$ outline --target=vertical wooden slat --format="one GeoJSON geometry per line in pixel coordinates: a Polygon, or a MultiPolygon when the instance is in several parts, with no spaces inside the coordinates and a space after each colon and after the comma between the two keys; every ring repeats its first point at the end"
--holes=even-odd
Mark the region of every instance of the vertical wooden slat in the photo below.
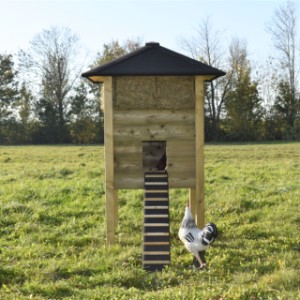
{"type": "Polygon", "coordinates": [[[196,197],[195,206],[195,218],[196,222],[199,227],[204,227],[204,208],[205,210],[204,201],[204,94],[205,96],[204,87],[204,83],[205,77],[201,76],[195,76],[195,96],[196,100],[195,111],[195,125],[196,151],[196,184],[195,199],[196,197]]]}
{"type": "Polygon", "coordinates": [[[105,171],[106,193],[106,226],[107,242],[107,246],[114,244],[115,240],[115,231],[118,221],[118,194],[114,187],[114,162],[113,139],[113,106],[112,83],[112,77],[105,77],[104,84],[104,126],[105,130],[104,134],[105,150],[105,171]]]}

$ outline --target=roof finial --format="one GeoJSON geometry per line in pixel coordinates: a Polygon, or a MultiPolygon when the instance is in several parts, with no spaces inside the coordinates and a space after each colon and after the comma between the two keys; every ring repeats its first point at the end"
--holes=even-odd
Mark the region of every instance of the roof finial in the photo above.
{"type": "Polygon", "coordinates": [[[151,41],[152,42],[148,42],[144,45],[147,46],[157,46],[161,45],[157,42],[151,41]]]}

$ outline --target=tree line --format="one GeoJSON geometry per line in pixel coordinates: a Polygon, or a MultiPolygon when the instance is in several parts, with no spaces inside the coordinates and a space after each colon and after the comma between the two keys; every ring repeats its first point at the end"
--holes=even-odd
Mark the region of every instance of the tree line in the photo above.
{"type": "MultiPolygon", "coordinates": [[[[194,36],[182,39],[182,48],[195,59],[225,71],[225,76],[206,84],[205,115],[205,141],[243,141],[300,139],[300,90],[298,78],[300,51],[300,38],[296,31],[297,25],[296,11],[293,2],[288,1],[275,10],[267,28],[273,43],[274,57],[267,58],[256,71],[249,59],[246,40],[238,38],[233,38],[226,49],[222,40],[222,33],[214,29],[211,19],[207,18],[200,23],[198,30],[194,36]]],[[[78,36],[66,28],[52,27],[37,34],[31,42],[28,50],[21,50],[16,57],[9,54],[0,54],[0,144],[35,144],[68,143],[82,144],[103,142],[103,113],[100,108],[101,96],[101,87],[79,77],[82,71],[87,69],[85,63],[79,64],[83,57],[78,36]]],[[[122,43],[117,40],[104,44],[94,61],[90,62],[89,67],[94,67],[112,60],[141,47],[141,39],[130,39],[122,43]]]]}

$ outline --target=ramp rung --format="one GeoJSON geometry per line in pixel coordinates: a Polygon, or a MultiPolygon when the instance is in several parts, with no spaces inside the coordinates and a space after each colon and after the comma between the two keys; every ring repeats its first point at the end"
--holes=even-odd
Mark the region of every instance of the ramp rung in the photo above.
{"type": "Polygon", "coordinates": [[[169,183],[165,182],[145,182],[145,185],[159,185],[159,186],[163,185],[167,185],[169,183]]]}
{"type": "Polygon", "coordinates": [[[150,214],[152,215],[148,214],[143,217],[148,218],[167,218],[168,216],[168,214],[158,214],[154,215],[156,214],[150,214]]]}
{"type": "Polygon", "coordinates": [[[168,201],[168,198],[145,198],[146,201],[168,201]]]}
{"type": "Polygon", "coordinates": [[[149,246],[160,246],[165,245],[163,246],[168,245],[171,243],[167,242],[154,242],[156,241],[152,242],[146,242],[146,241],[142,244],[149,246]]]}
{"type": "Polygon", "coordinates": [[[148,193],[151,194],[163,193],[167,193],[169,191],[167,190],[148,190],[148,193]]]}
{"type": "Polygon", "coordinates": [[[168,180],[168,173],[165,171],[156,171],[152,172],[146,172],[144,176],[144,222],[143,245],[143,268],[150,271],[162,270],[163,266],[170,264],[170,242],[169,219],[169,203],[168,180]]]}
{"type": "Polygon", "coordinates": [[[167,232],[146,232],[145,231],[144,236],[169,236],[169,233],[167,232]]]}
{"type": "Polygon", "coordinates": [[[167,227],[170,225],[167,223],[145,223],[144,226],[149,227],[158,227],[159,226],[163,227],[167,227]]]}
{"type": "Polygon", "coordinates": [[[143,262],[146,264],[150,264],[161,265],[169,264],[170,262],[170,260],[156,260],[150,261],[152,260],[148,260],[143,262]]]}
{"type": "Polygon", "coordinates": [[[144,254],[147,255],[168,255],[171,253],[168,251],[144,251],[144,254]]]}
{"type": "Polygon", "coordinates": [[[170,207],[166,206],[161,206],[155,205],[157,206],[147,206],[143,207],[146,209],[167,209],[170,207]]]}
{"type": "Polygon", "coordinates": [[[147,173],[145,173],[145,178],[166,178],[168,177],[167,174],[161,173],[163,174],[157,174],[151,173],[153,174],[147,173]]]}

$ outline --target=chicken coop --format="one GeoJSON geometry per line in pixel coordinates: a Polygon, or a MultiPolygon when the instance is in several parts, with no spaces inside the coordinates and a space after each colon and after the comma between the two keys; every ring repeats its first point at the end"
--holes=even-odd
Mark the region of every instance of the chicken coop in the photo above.
{"type": "Polygon", "coordinates": [[[118,189],[144,189],[143,260],[143,268],[153,270],[157,270],[170,263],[169,210],[169,188],[189,188],[189,196],[190,206],[198,226],[204,226],[204,107],[205,81],[210,81],[224,75],[224,72],[166,48],[155,42],[149,42],[144,46],[122,57],[83,73],[82,76],[94,82],[103,84],[101,89],[104,114],[105,174],[106,204],[106,222],[107,246],[115,243],[115,232],[118,221],[118,189]]]}

